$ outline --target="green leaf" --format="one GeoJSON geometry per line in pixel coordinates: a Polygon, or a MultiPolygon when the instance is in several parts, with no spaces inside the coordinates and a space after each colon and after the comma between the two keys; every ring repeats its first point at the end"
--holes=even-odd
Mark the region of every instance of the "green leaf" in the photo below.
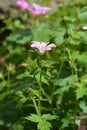
{"type": "Polygon", "coordinates": [[[87,44],[87,39],[86,35],[87,35],[86,33],[82,31],[79,31],[75,33],[75,35],[74,33],[70,39],[70,44],[76,45],[83,44],[83,43],[87,44]]]}
{"type": "Polygon", "coordinates": [[[51,123],[43,119],[40,119],[40,120],[37,127],[38,127],[39,130],[50,130],[51,126],[52,127],[51,123]]]}
{"type": "Polygon", "coordinates": [[[2,91],[7,84],[7,81],[2,81],[0,84],[0,91],[2,91]]]}
{"type": "Polygon", "coordinates": [[[59,36],[54,39],[55,42],[58,46],[63,44],[64,38],[63,36],[59,36]]]}
{"type": "Polygon", "coordinates": [[[69,126],[69,120],[67,119],[62,119],[62,124],[61,129],[63,129],[69,126]]]}
{"type": "MultiPolygon", "coordinates": [[[[80,104],[80,108],[84,111],[82,112],[87,113],[87,106],[85,102],[86,101],[81,101],[80,104]]],[[[87,116],[87,115],[86,114],[86,116],[87,116]]]]}
{"type": "MultiPolygon", "coordinates": [[[[43,76],[45,75],[42,75],[41,79],[41,83],[42,82],[48,85],[49,85],[49,84],[48,80],[43,76]]],[[[35,77],[39,84],[40,82],[40,73],[39,73],[35,75],[35,77]]]]}
{"type": "Polygon", "coordinates": [[[56,116],[49,114],[44,114],[43,116],[42,114],[42,119],[49,120],[57,119],[56,118],[56,116]]]}
{"type": "Polygon", "coordinates": [[[22,30],[18,32],[16,32],[7,37],[6,42],[11,43],[24,44],[28,43],[31,39],[31,33],[29,29],[25,30],[22,30]]]}
{"type": "Polygon", "coordinates": [[[33,40],[34,42],[34,40],[37,41],[43,42],[41,41],[49,42],[50,38],[50,31],[47,24],[40,24],[38,25],[34,28],[32,32],[33,40]]]}
{"type": "Polygon", "coordinates": [[[87,74],[85,75],[83,75],[80,80],[82,84],[87,85],[87,74]]]}
{"type": "Polygon", "coordinates": [[[24,130],[24,127],[20,124],[15,124],[9,129],[12,130],[24,130]]]}
{"type": "Polygon", "coordinates": [[[86,88],[81,85],[78,89],[77,87],[76,94],[76,98],[79,99],[86,95],[87,95],[87,88],[86,88]]]}
{"type": "Polygon", "coordinates": [[[69,84],[71,85],[77,82],[78,80],[78,79],[77,75],[72,75],[65,78],[62,78],[55,81],[55,85],[65,86],[69,84]]]}
{"type": "Polygon", "coordinates": [[[0,120],[0,126],[3,125],[4,125],[4,121],[2,120],[0,120]]]}
{"type": "Polygon", "coordinates": [[[38,123],[37,128],[40,130],[50,130],[51,126],[52,127],[51,123],[46,120],[51,120],[56,119],[56,116],[48,114],[45,114],[41,116],[35,114],[31,114],[30,116],[24,118],[26,119],[33,122],[38,123]]]}
{"type": "Polygon", "coordinates": [[[61,27],[62,28],[58,27],[57,26],[56,30],[53,31],[56,32],[52,35],[57,37],[60,36],[64,36],[65,32],[66,34],[66,29],[61,27]]]}
{"type": "Polygon", "coordinates": [[[78,55],[77,59],[81,62],[87,63],[87,52],[83,52],[82,54],[78,55]]]}
{"type": "Polygon", "coordinates": [[[83,7],[79,14],[78,13],[78,18],[83,22],[87,22],[87,6],[83,7]]]}
{"type": "Polygon", "coordinates": [[[36,123],[40,121],[40,116],[35,114],[31,114],[30,116],[24,118],[28,120],[36,123]]]}

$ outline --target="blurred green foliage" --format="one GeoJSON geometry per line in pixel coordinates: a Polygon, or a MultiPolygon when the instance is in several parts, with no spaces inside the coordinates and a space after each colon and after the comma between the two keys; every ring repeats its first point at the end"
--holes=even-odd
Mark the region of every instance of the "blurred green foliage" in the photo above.
{"type": "MultiPolygon", "coordinates": [[[[76,130],[78,126],[75,121],[80,112],[84,112],[87,113],[87,30],[83,30],[82,27],[87,25],[87,3],[84,1],[76,3],[75,1],[65,5],[61,4],[46,15],[42,15],[38,17],[34,17],[31,13],[26,11],[22,11],[18,9],[12,9],[10,13],[10,17],[7,17],[4,13],[0,20],[4,24],[0,28],[0,130],[8,129],[9,130],[37,130],[35,129],[42,130],[76,130]],[[37,104],[39,96],[39,88],[40,70],[40,66],[38,66],[38,52],[30,47],[32,41],[38,41],[42,42],[42,41],[50,43],[55,43],[57,47],[54,49],[45,53],[42,57],[42,87],[43,87],[41,95],[41,111],[42,115],[37,115],[35,108],[35,103],[37,104]]],[[[37,2],[36,0],[32,2],[37,2]]]]}

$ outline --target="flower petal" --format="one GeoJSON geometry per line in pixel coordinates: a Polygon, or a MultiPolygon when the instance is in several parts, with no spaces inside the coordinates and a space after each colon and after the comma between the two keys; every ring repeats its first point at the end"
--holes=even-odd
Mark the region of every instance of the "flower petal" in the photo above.
{"type": "Polygon", "coordinates": [[[83,26],[82,28],[83,30],[87,30],[87,26],[83,26]]]}
{"type": "Polygon", "coordinates": [[[33,41],[31,45],[31,47],[34,47],[38,49],[39,47],[40,49],[41,44],[40,46],[40,42],[36,41],[33,41]]]}
{"type": "Polygon", "coordinates": [[[32,12],[35,16],[37,16],[41,14],[45,14],[52,9],[48,7],[44,7],[34,3],[30,4],[29,5],[28,10],[32,12]]]}
{"type": "Polygon", "coordinates": [[[55,48],[57,46],[54,44],[50,44],[47,46],[47,50],[51,50],[51,48],[55,48]]]}
{"type": "Polygon", "coordinates": [[[50,50],[55,47],[57,46],[55,44],[51,44],[47,45],[49,43],[41,42],[41,43],[37,41],[33,41],[31,45],[31,47],[36,48],[41,52],[39,53],[43,53],[47,50],[50,50]]]}
{"type": "Polygon", "coordinates": [[[20,0],[17,0],[16,3],[20,8],[24,10],[24,9],[28,9],[29,4],[28,3],[28,2],[20,0]]]}
{"type": "Polygon", "coordinates": [[[42,47],[46,47],[47,45],[47,43],[43,42],[41,42],[42,47]]]}

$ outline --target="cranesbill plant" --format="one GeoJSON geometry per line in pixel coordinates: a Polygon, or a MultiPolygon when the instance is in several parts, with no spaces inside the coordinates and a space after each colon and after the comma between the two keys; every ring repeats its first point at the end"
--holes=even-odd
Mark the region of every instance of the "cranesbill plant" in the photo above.
{"type": "Polygon", "coordinates": [[[56,45],[54,44],[48,44],[44,42],[41,42],[41,43],[38,41],[33,41],[31,45],[32,48],[35,48],[39,50],[39,55],[40,53],[39,57],[40,56],[38,60],[39,64],[37,62],[39,69],[40,67],[40,71],[39,74],[40,72],[39,77],[39,90],[38,103],[35,102],[35,99],[34,102],[35,109],[37,114],[32,114],[29,116],[25,117],[25,119],[26,119],[33,122],[38,123],[37,128],[40,130],[50,130],[50,129],[52,126],[50,122],[49,121],[58,118],[54,115],[48,114],[42,114],[41,109],[41,94],[44,93],[45,93],[42,85],[42,76],[43,72],[42,61],[42,56],[45,52],[46,51],[52,50],[51,49],[56,47],[56,45]]]}

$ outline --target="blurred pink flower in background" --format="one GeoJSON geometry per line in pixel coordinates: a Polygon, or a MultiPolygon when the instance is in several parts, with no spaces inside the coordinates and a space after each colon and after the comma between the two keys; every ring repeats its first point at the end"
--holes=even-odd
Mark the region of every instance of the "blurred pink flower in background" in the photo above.
{"type": "Polygon", "coordinates": [[[34,16],[37,16],[41,14],[45,14],[52,9],[49,7],[44,7],[34,3],[31,3],[29,6],[28,10],[32,12],[34,16]]]}
{"type": "Polygon", "coordinates": [[[16,3],[22,10],[28,9],[29,7],[29,3],[25,1],[21,0],[17,0],[16,3]]]}
{"type": "Polygon", "coordinates": [[[17,0],[16,3],[22,10],[27,10],[31,12],[34,16],[39,16],[37,15],[45,14],[52,9],[49,7],[40,6],[40,5],[33,3],[28,3],[27,1],[21,0],[17,0]]]}
{"type": "Polygon", "coordinates": [[[85,26],[82,27],[83,30],[87,30],[87,25],[85,26]]]}
{"type": "Polygon", "coordinates": [[[41,43],[38,41],[33,41],[31,45],[32,48],[36,48],[41,52],[39,53],[44,53],[47,49],[48,51],[51,50],[53,48],[57,47],[56,46],[55,44],[48,44],[44,42],[41,42],[41,43]]]}

